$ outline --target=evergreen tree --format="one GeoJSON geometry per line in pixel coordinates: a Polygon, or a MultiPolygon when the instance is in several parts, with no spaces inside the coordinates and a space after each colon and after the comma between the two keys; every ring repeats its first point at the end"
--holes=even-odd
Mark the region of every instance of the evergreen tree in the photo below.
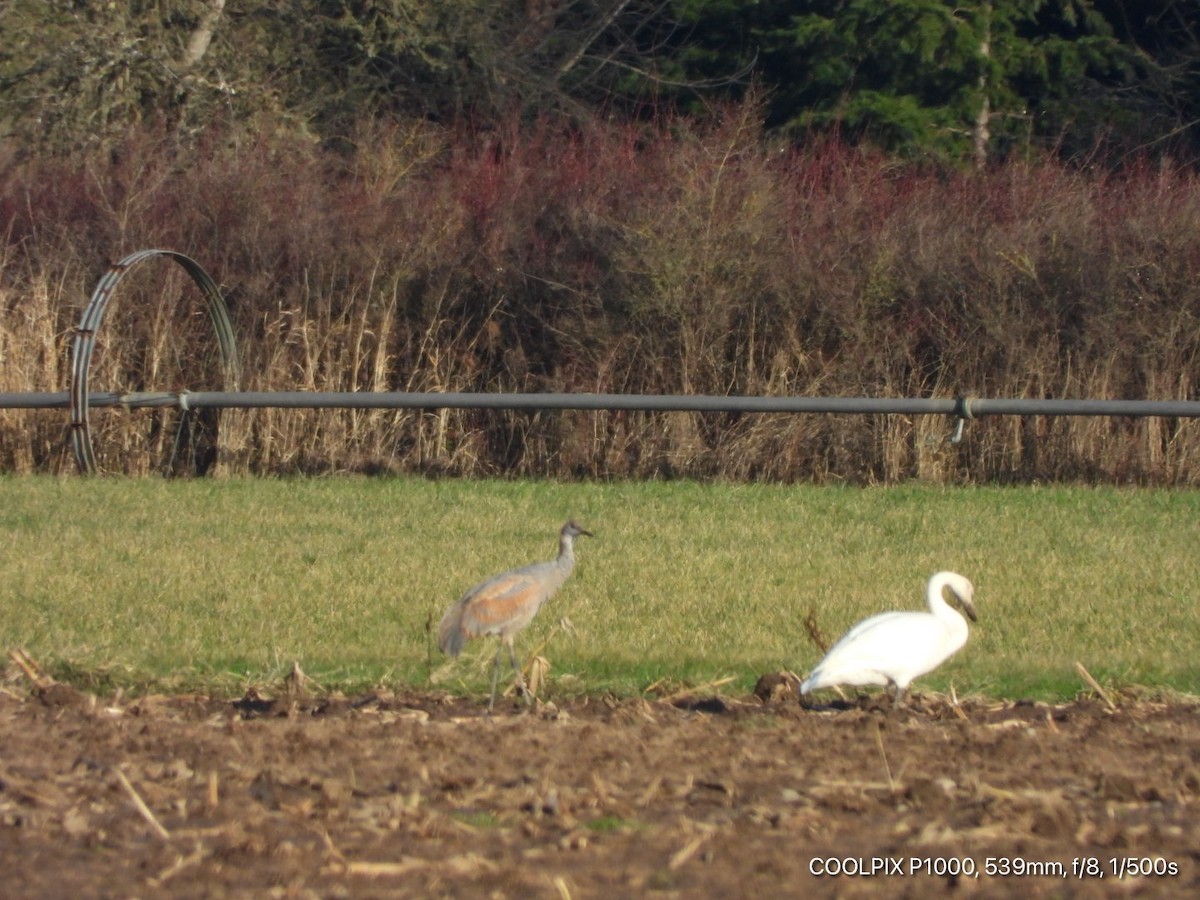
{"type": "MultiPolygon", "coordinates": [[[[765,0],[748,6],[726,0],[681,0],[677,10],[697,29],[688,59],[693,78],[754,59],[756,76],[772,92],[769,125],[794,134],[836,128],[845,136],[867,139],[894,151],[981,162],[996,151],[1027,145],[1033,137],[1055,139],[1072,123],[1065,105],[1082,93],[1097,96],[1100,83],[1117,84],[1129,73],[1129,51],[1115,40],[1111,26],[1089,0],[981,0],[966,4],[936,0],[765,0]]],[[[1097,107],[1090,115],[1103,118],[1104,110],[1097,107]]]]}

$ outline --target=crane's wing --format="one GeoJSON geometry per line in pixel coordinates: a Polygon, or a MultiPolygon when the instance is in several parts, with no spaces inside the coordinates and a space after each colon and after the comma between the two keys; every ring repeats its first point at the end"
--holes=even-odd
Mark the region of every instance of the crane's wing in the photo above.
{"type": "Polygon", "coordinates": [[[447,611],[439,626],[439,649],[456,657],[467,639],[519,629],[531,620],[550,590],[546,576],[551,574],[551,566],[537,563],[494,576],[472,587],[447,611]]]}

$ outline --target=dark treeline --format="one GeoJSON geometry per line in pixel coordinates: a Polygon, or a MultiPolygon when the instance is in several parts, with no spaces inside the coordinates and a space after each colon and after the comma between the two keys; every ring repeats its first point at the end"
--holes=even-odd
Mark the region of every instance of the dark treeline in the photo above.
{"type": "Polygon", "coordinates": [[[796,139],[832,131],[908,157],[979,164],[1034,149],[1089,156],[1102,146],[1117,159],[1130,152],[1196,156],[1200,113],[1200,5],[1169,0],[983,0],[967,4],[935,0],[534,0],[498,4],[481,0],[310,0],[228,3],[224,0],[161,0],[115,3],[74,0],[10,0],[0,10],[0,130],[39,152],[68,152],[121,137],[132,124],[166,125],[184,139],[220,119],[340,145],[367,118],[495,125],[513,115],[642,116],[762,95],[766,129],[796,139]]]}
{"type": "MultiPolygon", "coordinates": [[[[0,93],[0,392],[65,390],[71,332],[97,279],[114,259],[156,246],[189,253],[219,280],[233,310],[249,390],[576,391],[783,395],[1194,398],[1197,384],[1200,187],[1194,170],[1192,6],[1055,0],[957,6],[932,0],[819,2],[389,3],[323,1],[226,5],[220,0],[116,4],[15,0],[1,8],[0,93]]],[[[889,481],[1077,479],[1190,485],[1200,480],[1192,422],[1020,419],[974,421],[961,445],[947,442],[953,423],[930,417],[257,411],[221,416],[222,459],[229,470],[260,473],[368,471],[889,481]]],[[[194,288],[178,271],[150,266],[125,279],[100,336],[91,382],[96,390],[214,389],[214,343],[194,288]]],[[[149,471],[173,457],[177,432],[170,413],[95,411],[98,451],[107,471],[149,471]]],[[[0,470],[49,471],[68,467],[63,412],[0,412],[0,470]]]]}

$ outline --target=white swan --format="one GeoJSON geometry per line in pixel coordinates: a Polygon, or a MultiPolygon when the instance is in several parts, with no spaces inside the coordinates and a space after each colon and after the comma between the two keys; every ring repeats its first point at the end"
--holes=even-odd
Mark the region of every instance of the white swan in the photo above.
{"type": "Polygon", "coordinates": [[[935,669],[964,645],[968,637],[968,626],[962,615],[945,602],[943,591],[946,587],[973,622],[977,619],[973,604],[974,586],[966,577],[953,572],[943,571],[932,575],[927,586],[928,612],[914,611],[882,613],[858,623],[836,643],[801,685],[801,694],[837,685],[885,685],[894,691],[894,706],[898,707],[912,679],[935,669]]]}

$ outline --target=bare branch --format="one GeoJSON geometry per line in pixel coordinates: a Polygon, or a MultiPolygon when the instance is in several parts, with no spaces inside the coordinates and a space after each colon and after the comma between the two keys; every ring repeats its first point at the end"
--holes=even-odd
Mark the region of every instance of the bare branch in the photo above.
{"type": "Polygon", "coordinates": [[[587,51],[605,32],[625,7],[629,4],[630,0],[620,0],[592,33],[590,37],[580,43],[574,52],[559,67],[557,76],[562,77],[577,65],[587,51]]]}
{"type": "Polygon", "coordinates": [[[191,35],[182,56],[177,64],[177,68],[180,73],[185,73],[197,65],[207,52],[219,21],[223,13],[226,0],[208,0],[207,6],[191,35]]]}

